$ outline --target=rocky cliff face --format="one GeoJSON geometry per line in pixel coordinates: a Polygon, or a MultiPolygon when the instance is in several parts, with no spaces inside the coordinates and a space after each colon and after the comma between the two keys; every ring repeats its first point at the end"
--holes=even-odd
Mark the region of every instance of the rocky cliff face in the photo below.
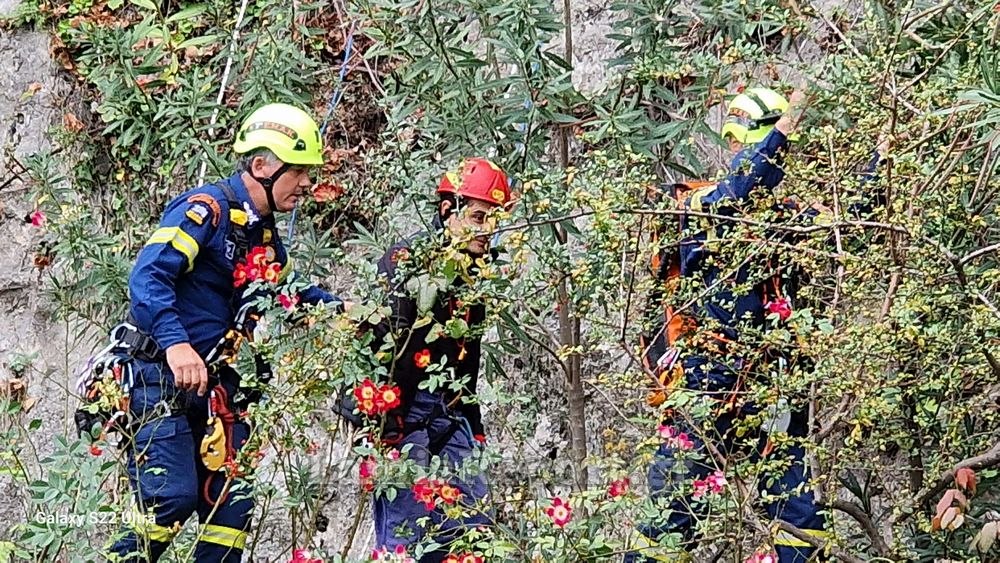
{"type": "MultiPolygon", "coordinates": [[[[0,30],[0,121],[0,237],[4,242],[0,253],[0,393],[27,393],[30,412],[2,416],[0,423],[5,430],[20,421],[26,426],[31,419],[41,419],[42,425],[35,436],[53,437],[68,432],[75,401],[67,389],[72,364],[83,354],[68,327],[51,320],[42,288],[42,280],[33,263],[41,232],[24,219],[34,210],[26,195],[24,162],[30,155],[55,148],[49,136],[50,127],[61,122],[73,84],[50,59],[48,35],[36,32],[0,30]]],[[[1,529],[25,518],[24,491],[15,489],[8,476],[0,476],[0,494],[7,499],[0,507],[1,529]]],[[[50,439],[35,443],[40,458],[52,449],[50,439]]],[[[16,7],[17,1],[1,0],[0,15],[9,13],[16,7]]],[[[33,467],[29,469],[33,477],[39,477],[33,467]]]]}

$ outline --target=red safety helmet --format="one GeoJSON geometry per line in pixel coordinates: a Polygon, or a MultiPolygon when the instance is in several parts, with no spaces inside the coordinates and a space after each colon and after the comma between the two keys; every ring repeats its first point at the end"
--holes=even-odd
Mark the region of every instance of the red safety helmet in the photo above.
{"type": "Polygon", "coordinates": [[[498,206],[507,206],[511,200],[511,194],[507,176],[499,166],[484,158],[471,158],[463,160],[456,170],[449,171],[442,177],[437,190],[438,195],[455,195],[465,198],[480,200],[498,206]]]}

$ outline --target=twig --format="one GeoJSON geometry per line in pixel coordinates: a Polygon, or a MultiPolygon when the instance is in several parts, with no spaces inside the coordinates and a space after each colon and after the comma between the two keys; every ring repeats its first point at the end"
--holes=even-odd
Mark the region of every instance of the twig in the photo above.
{"type": "Polygon", "coordinates": [[[881,556],[888,557],[890,553],[890,549],[877,528],[869,517],[860,506],[852,502],[841,500],[835,500],[831,503],[827,504],[830,508],[846,513],[859,523],[872,542],[872,548],[881,556]]]}
{"type": "MultiPolygon", "coordinates": [[[[984,453],[958,462],[953,468],[941,474],[933,484],[920,491],[916,496],[914,507],[918,508],[926,504],[929,500],[949,486],[954,480],[958,470],[964,468],[979,470],[1000,465],[1000,442],[996,442],[989,450],[984,453]]],[[[914,512],[899,514],[894,520],[894,524],[899,524],[912,516],[914,512]]]]}
{"type": "Polygon", "coordinates": [[[958,262],[963,266],[972,260],[980,256],[1000,250],[1000,243],[990,245],[971,252],[962,257],[958,262]]]}

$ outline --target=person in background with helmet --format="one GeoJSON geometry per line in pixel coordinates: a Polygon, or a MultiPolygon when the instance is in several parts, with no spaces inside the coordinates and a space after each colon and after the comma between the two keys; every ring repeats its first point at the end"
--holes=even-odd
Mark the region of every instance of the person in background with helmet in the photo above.
{"type": "MultiPolygon", "coordinates": [[[[755,406],[741,403],[737,397],[748,360],[720,351],[739,340],[738,328],[747,326],[760,330],[766,329],[768,315],[776,311],[773,278],[758,280],[750,290],[737,292],[737,286],[752,281],[751,268],[765,265],[740,264],[735,268],[711,256],[712,241],[727,238],[731,224],[695,216],[681,217],[682,239],[669,258],[678,264],[674,276],[696,278],[699,287],[713,288],[686,317],[690,317],[679,339],[689,338],[686,345],[679,344],[670,358],[679,358],[667,369],[678,375],[674,384],[718,399],[714,428],[706,432],[692,427],[681,417],[666,422],[674,436],[684,434],[684,440],[669,439],[660,446],[647,476],[652,498],[672,499],[662,520],[641,525],[632,551],[625,555],[624,562],[690,561],[687,551],[658,547],[658,540],[665,534],[680,533],[686,542],[694,541],[699,505],[690,495],[673,499],[676,491],[698,480],[710,487],[723,483],[703,437],[723,456],[738,450],[734,426],[742,416],[756,412],[755,406]],[[703,455],[704,463],[685,457],[684,449],[703,455]],[[709,345],[698,340],[713,340],[709,345]]],[[[682,203],[690,211],[732,216],[756,191],[773,189],[783,180],[782,155],[801,116],[804,94],[796,90],[789,99],[768,88],[751,88],[737,95],[730,103],[721,134],[734,154],[728,174],[721,182],[704,185],[688,192],[682,203]]],[[[783,499],[766,505],[770,517],[786,522],[817,538],[825,537],[824,520],[807,485],[809,476],[800,443],[780,452],[790,464],[780,479],[765,487],[771,495],[785,495],[783,499]]],[[[780,563],[806,563],[815,551],[808,543],[780,530],[772,541],[780,563]]],[[[793,412],[782,420],[784,433],[799,440],[808,435],[808,417],[806,412],[793,412]]],[[[767,443],[767,436],[761,436],[756,454],[761,455],[767,443]]]]}
{"type": "MultiPolygon", "coordinates": [[[[131,298],[129,321],[118,328],[117,338],[128,355],[132,382],[129,393],[133,433],[129,438],[128,475],[141,516],[133,520],[111,549],[113,561],[157,561],[186,521],[195,511],[201,524],[194,560],[205,563],[240,562],[254,505],[249,491],[236,468],[235,457],[251,430],[241,415],[249,400],[239,398],[240,374],[219,359],[220,349],[248,297],[243,295],[249,276],[277,284],[287,282],[292,267],[275,225],[274,212],[289,212],[312,185],[312,170],[323,163],[319,128],[304,110],[279,102],[258,108],[241,124],[233,149],[239,157],[234,176],[187,191],[168,203],[159,226],[142,249],[129,279],[131,298]],[[210,412],[227,422],[208,427],[210,412]],[[215,435],[209,448],[202,439],[206,434],[215,435]]],[[[312,285],[297,294],[303,302],[343,305],[340,299],[312,285]]]]}
{"type": "MultiPolygon", "coordinates": [[[[486,315],[485,305],[471,301],[477,273],[482,262],[491,260],[490,238],[495,228],[495,214],[512,203],[507,175],[495,164],[483,158],[464,159],[459,168],[444,175],[437,190],[439,200],[434,220],[435,234],[421,234],[393,245],[378,262],[378,271],[387,291],[391,315],[374,328],[376,345],[384,344],[391,353],[390,379],[401,390],[401,405],[387,413],[381,432],[381,442],[401,449],[410,445],[409,458],[426,467],[433,456],[439,456],[454,468],[472,456],[477,446],[486,442],[479,405],[474,401],[480,365],[481,341],[486,315]],[[429,276],[424,275],[440,260],[456,260],[463,271],[450,287],[439,289],[431,300],[419,296],[427,291],[418,285],[429,276]],[[434,389],[421,385],[435,373],[449,373],[454,386],[434,389]],[[469,331],[457,337],[440,329],[453,320],[463,320],[469,331]]],[[[450,480],[451,493],[461,493],[458,503],[466,509],[465,516],[458,520],[445,518],[441,506],[436,507],[417,497],[420,491],[400,489],[393,500],[381,495],[374,500],[376,546],[391,551],[412,546],[428,534],[416,521],[429,515],[437,543],[446,544],[466,529],[488,524],[489,519],[475,507],[487,494],[486,482],[480,474],[463,480],[450,480]]],[[[421,563],[441,562],[448,553],[443,549],[420,557],[421,563]]]]}

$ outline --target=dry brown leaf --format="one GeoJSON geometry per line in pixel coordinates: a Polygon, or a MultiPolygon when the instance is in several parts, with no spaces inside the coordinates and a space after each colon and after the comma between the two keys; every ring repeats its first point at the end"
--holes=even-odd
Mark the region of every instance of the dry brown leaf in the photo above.
{"type": "Polygon", "coordinates": [[[982,552],[986,552],[990,550],[995,542],[1000,532],[1000,522],[987,522],[977,534],[973,538],[970,543],[970,548],[982,552]]]}
{"type": "Polygon", "coordinates": [[[25,93],[29,96],[33,96],[43,89],[43,85],[39,82],[32,82],[27,88],[25,93]]]}
{"type": "Polygon", "coordinates": [[[34,397],[29,397],[23,401],[21,405],[21,409],[23,413],[28,413],[37,403],[38,399],[34,397]]]}
{"type": "Polygon", "coordinates": [[[71,132],[76,133],[83,131],[85,126],[73,113],[69,112],[63,115],[63,124],[66,129],[71,132]]]}

